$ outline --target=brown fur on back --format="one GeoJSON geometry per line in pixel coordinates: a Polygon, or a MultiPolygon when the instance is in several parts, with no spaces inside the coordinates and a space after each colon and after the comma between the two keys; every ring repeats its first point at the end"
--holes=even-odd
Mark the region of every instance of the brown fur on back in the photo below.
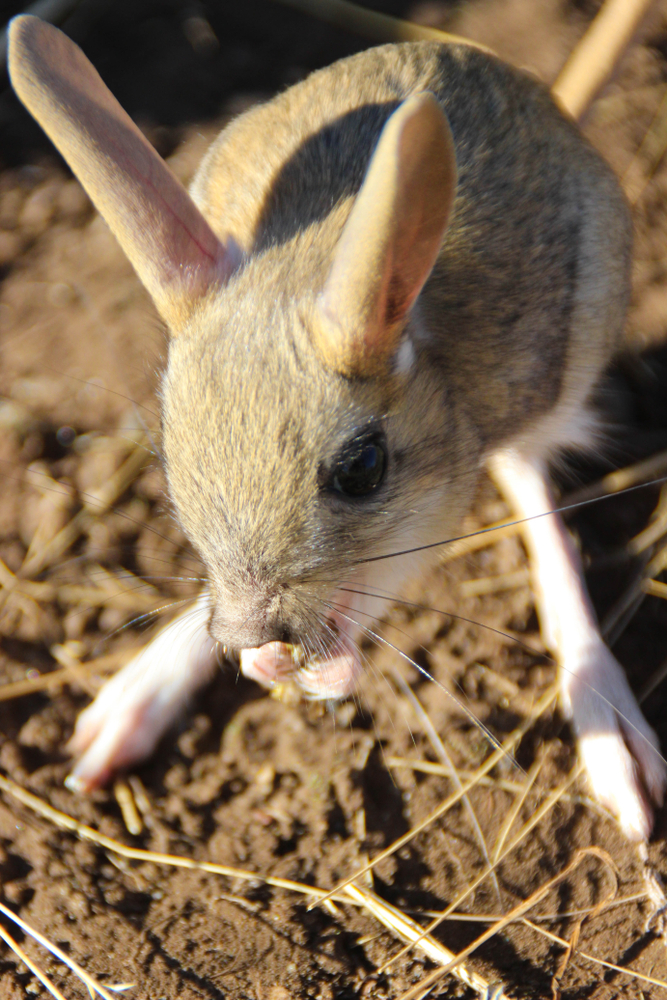
{"type": "Polygon", "coordinates": [[[231,124],[210,148],[191,191],[214,230],[221,235],[231,232],[251,256],[282,252],[281,287],[296,298],[317,292],[384,123],[401,101],[417,91],[432,90],[447,114],[455,142],[459,179],[455,208],[438,263],[420,298],[419,311],[427,331],[427,349],[461,406],[466,407],[487,446],[511,436],[553,408],[564,393],[585,393],[618,343],[628,291],[629,220],[618,185],[605,164],[555,106],[544,87],[526,75],[475,49],[427,42],[385,46],[356,55],[319,72],[231,124]]]}

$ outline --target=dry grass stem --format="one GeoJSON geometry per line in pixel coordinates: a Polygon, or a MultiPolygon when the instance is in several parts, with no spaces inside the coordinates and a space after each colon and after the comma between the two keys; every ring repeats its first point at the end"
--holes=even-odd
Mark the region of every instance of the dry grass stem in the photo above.
{"type": "Polygon", "coordinates": [[[148,795],[141,779],[136,775],[128,775],[127,780],[132,792],[134,802],[147,827],[154,825],[153,809],[148,795]]]}
{"type": "Polygon", "coordinates": [[[82,670],[89,674],[98,673],[109,673],[117,670],[132,652],[124,651],[63,668],[23,680],[0,685],[0,701],[5,701],[29,695],[42,690],[54,691],[66,684],[80,681],[82,670]]]}
{"type": "Polygon", "coordinates": [[[502,853],[503,847],[511,829],[519,814],[546,760],[546,750],[542,747],[529,771],[519,794],[507,814],[499,831],[491,856],[492,864],[497,864],[502,853]]]}
{"type": "MultiPolygon", "coordinates": [[[[547,923],[589,916],[595,907],[588,907],[579,909],[548,913],[533,916],[532,920],[537,923],[547,923]]],[[[478,914],[461,911],[454,911],[446,917],[446,921],[476,923],[493,923],[501,919],[504,914],[478,914]]],[[[627,896],[619,897],[606,901],[599,912],[605,912],[620,906],[629,905],[648,900],[650,894],[646,891],[627,896]]],[[[427,910],[411,911],[420,916],[436,918],[441,916],[441,911],[427,910]]],[[[566,797],[562,796],[561,801],[566,797]]]]}
{"type": "MultiPolygon", "coordinates": [[[[86,985],[91,996],[97,993],[105,1000],[115,1000],[109,991],[111,989],[116,992],[129,988],[130,984],[121,984],[117,986],[105,988],[93,977],[88,974],[79,964],[56,945],[33,928],[0,902],[0,911],[3,915],[22,929],[24,933],[31,937],[71,969],[74,974],[86,985]]],[[[28,960],[21,954],[21,960],[31,967],[28,960]]],[[[33,969],[40,979],[37,972],[33,969]]]]}
{"type": "Polygon", "coordinates": [[[459,588],[461,596],[465,598],[503,592],[520,588],[526,586],[530,583],[530,570],[526,567],[515,571],[496,576],[491,576],[463,581],[459,588]]]}
{"type": "MultiPolygon", "coordinates": [[[[462,791],[463,783],[447,751],[428,714],[415,694],[397,669],[393,673],[394,680],[399,689],[412,708],[415,715],[432,747],[434,753],[443,765],[451,770],[449,776],[458,791],[462,791]]],[[[461,800],[474,836],[484,860],[489,866],[491,861],[483,832],[468,795],[464,793],[461,800]]],[[[492,878],[499,905],[501,901],[500,888],[494,871],[492,878]]]]}
{"type": "Polygon", "coordinates": [[[560,983],[579,941],[581,931],[584,921],[592,920],[606,909],[609,904],[616,898],[618,890],[618,870],[614,864],[613,869],[615,875],[614,882],[606,896],[604,897],[586,913],[576,919],[565,950],[552,979],[552,994],[554,998],[560,997],[560,983]]]}
{"type": "Polygon", "coordinates": [[[140,443],[131,453],[118,469],[96,493],[89,493],[82,498],[83,507],[43,548],[25,559],[18,575],[24,578],[34,577],[60,560],[65,553],[90,526],[112,506],[134,481],[139,473],[152,459],[151,452],[147,450],[145,443],[140,443]]]}
{"type": "MultiPolygon", "coordinates": [[[[553,684],[535,705],[532,715],[513,731],[500,747],[491,753],[487,759],[474,773],[470,779],[462,784],[460,789],[449,796],[423,820],[374,857],[371,862],[338,884],[326,897],[338,894],[349,884],[362,878],[367,870],[393,854],[412,840],[421,832],[451,809],[485,775],[510,754],[533,724],[558,698],[558,686],[553,684]]],[[[311,906],[318,905],[312,902],[311,906]]]]}
{"type": "Polygon", "coordinates": [[[615,866],[610,856],[601,849],[593,846],[579,850],[568,866],[541,886],[526,900],[514,907],[510,912],[495,923],[452,959],[448,964],[428,975],[415,986],[402,994],[397,1000],[413,1000],[427,987],[432,986],[479,948],[483,944],[505,929],[508,925],[517,921],[556,886],[571,874],[579,865],[584,858],[590,856],[596,857],[606,865],[613,874],[616,883],[615,866]]]}
{"type": "MultiPolygon", "coordinates": [[[[504,674],[497,670],[493,669],[482,663],[478,662],[473,665],[477,674],[483,678],[485,685],[501,699],[505,699],[520,716],[527,716],[531,714],[534,703],[534,696],[520,688],[517,684],[504,674]]],[[[544,654],[544,650],[536,648],[531,640],[530,646],[522,642],[523,648],[532,652],[539,656],[544,654]]],[[[506,632],[505,637],[511,634],[506,632]]]]}
{"type": "MultiPolygon", "coordinates": [[[[583,115],[611,75],[621,55],[629,45],[653,0],[607,0],[570,56],[552,88],[552,95],[559,105],[576,119],[583,115]]],[[[375,43],[415,40],[436,40],[447,43],[466,44],[493,54],[488,48],[463,37],[366,9],[347,0],[278,0],[283,4],[357,34],[371,38],[375,43]]]]}
{"type": "MultiPolygon", "coordinates": [[[[580,958],[613,971],[621,973],[645,983],[667,989],[667,982],[652,977],[628,968],[614,964],[576,948],[573,951],[573,957],[580,958]]],[[[522,923],[537,933],[566,948],[570,948],[570,942],[540,926],[534,919],[522,918],[522,923]]]]}
{"type": "Polygon", "coordinates": [[[645,575],[648,578],[655,577],[667,569],[667,542],[664,542],[662,545],[656,546],[656,550],[646,568],[645,575]]]}
{"type": "Polygon", "coordinates": [[[36,604],[57,602],[60,607],[72,607],[87,611],[102,606],[118,610],[132,617],[140,613],[149,614],[160,611],[165,602],[156,589],[126,570],[109,571],[98,565],[92,567],[89,573],[95,573],[99,580],[85,584],[69,584],[49,581],[39,582],[23,579],[14,573],[0,559],[0,608],[4,615],[16,608],[35,619],[40,615],[36,604]]]}
{"type": "Polygon", "coordinates": [[[83,508],[53,537],[53,539],[38,552],[33,553],[29,560],[24,560],[20,570],[20,575],[25,578],[36,576],[53,564],[58,562],[67,551],[79,538],[93,522],[91,515],[83,508]]]}
{"type": "Polygon", "coordinates": [[[620,58],[631,42],[653,0],[606,0],[589,28],[573,51],[551,89],[552,95],[559,105],[576,119],[580,119],[612,74],[620,58]]]}
{"type": "MultiPolygon", "coordinates": [[[[347,885],[346,892],[350,898],[359,903],[388,929],[406,942],[413,944],[429,958],[440,965],[450,964],[456,957],[450,950],[428,935],[423,936],[423,928],[403,913],[380,898],[374,893],[354,885],[347,885]]],[[[484,997],[488,997],[492,985],[480,975],[469,970],[463,964],[454,968],[453,975],[484,997]]],[[[495,1000],[512,1000],[505,992],[493,993],[495,1000]]]]}
{"type": "MultiPolygon", "coordinates": [[[[412,760],[407,758],[391,756],[385,759],[388,767],[405,768],[424,773],[440,775],[446,777],[451,777],[451,771],[440,763],[426,760],[412,760]]],[[[479,786],[491,787],[507,792],[513,795],[520,795],[524,789],[526,783],[502,777],[490,776],[483,776],[476,781],[479,786]]],[[[608,812],[589,796],[582,794],[571,794],[565,793],[562,797],[562,801],[566,801],[581,805],[598,812],[603,816],[608,817],[608,812]]],[[[458,769],[458,773],[461,778],[468,780],[476,773],[468,769],[458,769]]],[[[661,678],[667,675],[667,664],[665,664],[662,676],[656,683],[660,683],[661,678]]]]}
{"type": "MultiPolygon", "coordinates": [[[[430,934],[460,906],[489,875],[492,870],[519,845],[542,819],[561,799],[564,793],[583,772],[583,766],[580,761],[571,771],[563,783],[551,792],[510,843],[499,854],[493,864],[482,871],[468,887],[464,890],[448,905],[444,911],[434,918],[424,930],[423,934],[430,934]]],[[[409,951],[412,945],[402,950],[382,967],[382,972],[409,951]]]]}
{"type": "Polygon", "coordinates": [[[600,623],[600,631],[609,646],[613,647],[639,609],[644,600],[645,594],[643,587],[644,577],[644,571],[639,570],[635,575],[631,583],[609,610],[600,623]]]}
{"type": "Polygon", "coordinates": [[[141,440],[113,475],[96,491],[88,491],[82,499],[85,507],[93,514],[97,516],[109,510],[112,506],[134,481],[140,473],[152,460],[153,456],[147,441],[141,440]]]}
{"type": "Polygon", "coordinates": [[[662,541],[667,533],[667,488],[663,486],[660,493],[660,498],[649,525],[627,543],[626,550],[631,557],[640,557],[640,563],[629,585],[605,616],[601,626],[602,633],[611,645],[615,643],[637,612],[647,594],[660,597],[667,597],[667,586],[653,579],[665,569],[667,562],[667,544],[663,544],[654,551],[657,544],[662,541]]]}
{"type": "Polygon", "coordinates": [[[663,599],[667,599],[667,584],[663,582],[650,579],[643,581],[643,589],[646,594],[653,596],[659,597],[663,599]]]}
{"type": "Polygon", "coordinates": [[[667,451],[663,451],[646,459],[610,473],[598,481],[566,495],[562,500],[562,507],[584,503],[598,499],[650,482],[667,474],[667,451]]]}
{"type": "Polygon", "coordinates": [[[520,522],[508,518],[485,526],[477,531],[447,543],[439,550],[439,563],[444,564],[492,545],[501,539],[514,536],[520,532],[521,528],[520,522]]]}
{"type": "MultiPolygon", "coordinates": [[[[391,756],[385,759],[387,766],[391,768],[404,768],[423,773],[439,775],[445,777],[452,777],[452,769],[440,763],[426,760],[412,760],[407,758],[391,756]]],[[[499,788],[514,794],[520,794],[523,788],[523,783],[504,778],[484,776],[478,779],[477,785],[499,788]]],[[[457,772],[460,778],[469,780],[475,772],[465,769],[458,769],[457,772]]]]}
{"type": "MultiPolygon", "coordinates": [[[[66,829],[120,856],[135,860],[205,871],[247,881],[260,881],[266,884],[315,897],[322,903],[328,901],[333,895],[315,887],[302,884],[290,880],[267,877],[228,866],[204,862],[197,862],[187,858],[130,848],[114,839],[100,834],[50,805],[5,777],[0,775],[0,789],[59,827],[66,829]]],[[[395,911],[395,919],[399,920],[394,929],[413,944],[418,944],[468,896],[489,873],[488,869],[443,913],[438,915],[429,928],[424,929],[408,920],[401,925],[400,920],[406,920],[399,911],[395,911]]],[[[506,856],[562,796],[564,792],[580,773],[580,765],[570,775],[564,784],[553,792],[500,856],[499,860],[506,856]]],[[[335,898],[341,901],[355,902],[368,908],[368,897],[361,903],[359,895],[365,891],[356,886],[343,895],[336,891],[335,898]]],[[[550,690],[536,709],[544,710],[551,702],[554,693],[550,690]]],[[[455,961],[459,963],[466,956],[458,955],[447,962],[455,961]]],[[[497,923],[504,923],[516,917],[510,915],[497,923]]],[[[385,917],[394,908],[386,908],[385,917]]],[[[378,861],[377,857],[368,867],[372,867],[378,861]]],[[[381,908],[383,904],[379,900],[376,905],[381,908]]]]}
{"type": "Polygon", "coordinates": [[[349,898],[335,891],[331,892],[291,880],[268,876],[238,868],[209,862],[199,862],[187,857],[156,852],[130,847],[81,823],[68,814],[56,809],[35,795],[4,776],[0,774],[0,790],[58,827],[66,830],[123,858],[162,865],[206,872],[244,881],[256,882],[314,897],[322,904],[333,898],[340,902],[350,902],[349,898]]]}
{"type": "Polygon", "coordinates": [[[39,968],[20,946],[2,926],[0,926],[0,937],[16,955],[30,970],[48,991],[53,996],[58,1000],[67,1000],[61,992],[55,985],[45,972],[39,968]]]}
{"type": "Polygon", "coordinates": [[[627,547],[631,555],[639,555],[661,540],[667,532],[667,488],[664,484],[660,492],[659,500],[650,522],[640,533],[630,540],[627,547]]]}
{"type": "Polygon", "coordinates": [[[132,791],[128,783],[123,780],[116,780],[113,789],[115,797],[121,811],[122,818],[129,833],[134,836],[139,836],[143,830],[143,825],[142,820],[136,805],[132,791]]]}

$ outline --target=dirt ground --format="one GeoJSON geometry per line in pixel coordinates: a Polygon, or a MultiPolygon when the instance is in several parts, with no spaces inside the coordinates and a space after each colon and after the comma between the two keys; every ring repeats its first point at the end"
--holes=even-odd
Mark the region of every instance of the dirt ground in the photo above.
{"type": "MultiPolygon", "coordinates": [[[[70,762],[64,748],[78,713],[112,670],[143,642],[174,603],[196,593],[203,570],[172,516],[160,468],[157,387],[166,344],[156,313],[110,234],[52,149],[6,88],[0,98],[0,684],[0,775],[98,833],[132,847],[237,868],[227,875],[120,856],[109,845],[82,838],[4,789],[0,803],[0,901],[107,986],[129,984],[124,997],[252,1000],[398,998],[437,966],[417,948],[401,956],[402,940],[352,901],[309,907],[309,897],[265,882],[270,877],[330,890],[431,814],[458,787],[487,759],[494,749],[466,713],[473,712],[500,742],[515,734],[516,767],[505,757],[460,801],[356,881],[421,924],[453,903],[455,912],[432,935],[455,954],[542,886],[547,890],[527,916],[498,929],[464,964],[511,998],[667,997],[667,945],[660,911],[667,859],[665,816],[659,814],[647,855],[625,841],[616,823],[591,801],[580,776],[571,731],[548,699],[556,672],[541,646],[521,543],[512,534],[448,560],[409,597],[430,610],[399,606],[380,633],[394,645],[365,649],[370,665],[355,699],[333,706],[269,698],[227,664],[149,761],[115,788],[78,797],[63,786],[70,762]],[[138,826],[129,828],[124,796],[134,804],[138,826]],[[434,677],[431,683],[401,657],[403,652],[434,677]],[[484,852],[501,860],[486,879],[484,852]],[[562,942],[574,936],[577,950],[568,958],[562,942]],[[576,855],[592,845],[608,855],[576,855]]],[[[187,181],[213,134],[229,117],[315,68],[370,43],[264,0],[192,3],[83,0],[64,25],[180,177],[187,181]]],[[[597,464],[573,462],[560,474],[564,495],[667,448],[667,165],[663,162],[667,83],[667,4],[662,3],[585,125],[588,134],[622,177],[636,214],[635,291],[628,327],[629,352],[610,374],[601,399],[609,418],[609,443],[597,464]]],[[[667,747],[666,692],[656,673],[667,660],[667,606],[660,595],[623,603],[626,593],[660,551],[660,529],[641,554],[630,543],[651,521],[662,492],[654,486],[589,506],[570,521],[584,551],[592,594],[636,691],[655,681],[643,708],[667,747]]],[[[594,0],[489,0],[451,5],[425,0],[414,6],[384,5],[382,9],[467,34],[551,82],[598,6],[594,0]]],[[[0,924],[70,999],[88,995],[80,980],[5,917],[0,924]]],[[[0,954],[0,999],[48,995],[26,963],[4,945],[0,954]]],[[[507,512],[484,482],[466,530],[498,520],[507,512]]],[[[431,995],[460,998],[476,994],[447,974],[431,995]]]]}

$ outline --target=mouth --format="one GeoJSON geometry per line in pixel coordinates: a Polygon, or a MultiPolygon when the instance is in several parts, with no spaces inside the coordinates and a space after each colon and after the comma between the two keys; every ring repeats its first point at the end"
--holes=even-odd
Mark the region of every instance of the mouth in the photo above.
{"type": "Polygon", "coordinates": [[[307,697],[314,700],[337,700],[347,696],[354,691],[361,668],[360,654],[356,643],[349,633],[349,623],[334,610],[327,620],[328,637],[325,650],[321,653],[307,656],[302,645],[292,645],[277,641],[273,641],[256,648],[243,649],[240,654],[240,667],[244,676],[255,681],[265,688],[272,689],[288,680],[294,681],[307,697]]]}

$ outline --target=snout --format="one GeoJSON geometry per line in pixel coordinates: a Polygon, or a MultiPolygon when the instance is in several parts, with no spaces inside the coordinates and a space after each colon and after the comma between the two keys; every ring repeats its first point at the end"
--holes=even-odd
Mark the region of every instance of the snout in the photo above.
{"type": "Polygon", "coordinates": [[[361,660],[356,640],[359,629],[350,615],[344,613],[351,595],[336,592],[325,601],[306,594],[298,595],[286,588],[234,601],[227,595],[217,597],[210,627],[212,636],[226,646],[240,651],[240,664],[243,675],[269,689],[287,680],[294,680],[309,698],[333,700],[347,696],[354,690],[361,670],[361,660]]]}
{"type": "Polygon", "coordinates": [[[212,636],[226,646],[239,650],[258,647],[271,643],[291,644],[298,641],[298,622],[294,622],[286,608],[282,593],[276,592],[269,594],[262,594],[240,600],[233,600],[227,595],[217,599],[210,626],[212,636]]]}

